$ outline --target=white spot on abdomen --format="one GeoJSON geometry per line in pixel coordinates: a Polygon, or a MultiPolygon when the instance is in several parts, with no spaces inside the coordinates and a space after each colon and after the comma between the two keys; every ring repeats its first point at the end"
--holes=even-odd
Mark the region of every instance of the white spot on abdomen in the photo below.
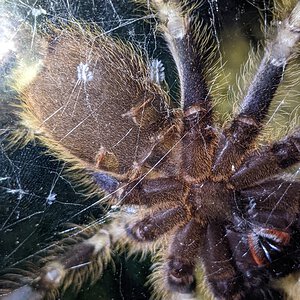
{"type": "Polygon", "coordinates": [[[85,64],[81,62],[77,67],[77,74],[78,80],[83,82],[86,83],[92,80],[93,80],[93,74],[89,69],[89,68],[88,64],[85,64]]]}

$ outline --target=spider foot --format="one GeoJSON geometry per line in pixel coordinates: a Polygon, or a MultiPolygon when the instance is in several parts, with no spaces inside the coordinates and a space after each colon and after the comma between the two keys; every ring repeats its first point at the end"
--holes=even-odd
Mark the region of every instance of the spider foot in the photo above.
{"type": "Polygon", "coordinates": [[[150,216],[148,216],[141,220],[135,223],[133,226],[127,225],[126,228],[127,233],[130,237],[139,242],[153,241],[157,239],[164,234],[172,229],[180,223],[185,218],[186,214],[185,210],[180,207],[170,208],[172,209],[162,210],[154,213],[150,216]]]}
{"type": "Polygon", "coordinates": [[[173,291],[181,293],[190,293],[194,291],[195,290],[196,282],[194,275],[194,270],[195,266],[187,259],[177,258],[172,257],[174,258],[169,258],[169,260],[167,264],[167,277],[168,285],[173,291]]]}

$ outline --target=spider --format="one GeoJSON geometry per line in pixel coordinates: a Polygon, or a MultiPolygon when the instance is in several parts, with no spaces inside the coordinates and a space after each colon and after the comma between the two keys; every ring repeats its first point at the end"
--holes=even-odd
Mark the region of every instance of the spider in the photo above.
{"type": "Polygon", "coordinates": [[[280,299],[284,293],[273,282],[299,269],[299,225],[300,183],[280,177],[282,172],[300,161],[300,133],[298,129],[277,141],[261,146],[257,142],[266,120],[270,104],[282,79],[286,66],[295,53],[300,36],[300,2],[278,25],[277,32],[268,44],[258,69],[241,103],[239,112],[221,130],[214,123],[209,63],[213,49],[208,36],[200,31],[208,30],[194,19],[186,2],[177,0],[150,0],[150,4],[160,22],[160,27],[176,65],[180,82],[180,104],[175,108],[167,92],[160,83],[160,77],[149,73],[149,62],[145,62],[140,51],[131,45],[107,36],[97,28],[72,25],[68,27],[55,28],[47,38],[43,66],[34,81],[21,92],[20,118],[22,125],[28,129],[28,139],[36,136],[54,153],[71,165],[71,171],[77,179],[92,187],[91,193],[101,188],[113,209],[110,223],[85,227],[75,238],[76,244],[62,244],[47,259],[42,269],[29,276],[13,276],[9,279],[15,283],[14,289],[3,288],[2,300],[55,298],[60,288],[64,290],[74,282],[80,287],[83,281],[98,278],[111,258],[111,251],[126,246],[130,253],[152,253],[155,261],[152,282],[155,288],[155,298],[170,299],[183,299],[195,294],[218,299],[280,299]],[[201,286],[200,280],[206,282],[208,290],[201,286]]]}

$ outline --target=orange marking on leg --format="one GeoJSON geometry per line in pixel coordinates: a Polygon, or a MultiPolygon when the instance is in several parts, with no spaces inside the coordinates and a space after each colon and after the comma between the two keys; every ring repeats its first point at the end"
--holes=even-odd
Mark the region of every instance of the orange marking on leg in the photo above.
{"type": "Polygon", "coordinates": [[[290,234],[285,232],[274,229],[265,229],[264,231],[268,234],[272,235],[276,238],[274,239],[279,239],[281,244],[286,246],[287,245],[289,244],[290,240],[290,234]]]}
{"type": "Polygon", "coordinates": [[[251,235],[248,235],[248,241],[249,247],[252,257],[257,265],[260,266],[264,265],[265,264],[265,260],[261,252],[257,250],[259,249],[259,248],[255,240],[256,240],[254,236],[253,238],[253,234],[249,234],[251,235]]]}

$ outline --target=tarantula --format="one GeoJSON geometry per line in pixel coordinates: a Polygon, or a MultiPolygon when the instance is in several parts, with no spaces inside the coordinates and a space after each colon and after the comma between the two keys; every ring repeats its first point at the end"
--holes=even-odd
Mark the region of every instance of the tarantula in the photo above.
{"type": "Polygon", "coordinates": [[[180,107],[173,107],[168,93],[149,74],[148,63],[142,59],[139,49],[107,36],[96,28],[72,25],[61,29],[55,28],[48,37],[43,66],[34,81],[20,93],[22,100],[20,116],[22,125],[29,129],[29,138],[36,136],[58,156],[71,164],[71,172],[81,176],[84,182],[105,191],[110,204],[120,210],[111,214],[111,223],[82,230],[84,234],[78,236],[76,245],[64,247],[63,252],[50,257],[44,267],[31,278],[12,277],[11,281],[20,281],[20,286],[12,290],[4,286],[1,299],[39,299],[55,297],[59,288],[67,288],[74,279],[78,285],[88,277],[97,278],[110,259],[111,249],[126,244],[132,253],[141,251],[156,254],[153,281],[157,297],[167,298],[176,297],[181,298],[199,288],[200,268],[204,269],[204,279],[212,296],[217,299],[279,299],[282,293],[272,284],[274,280],[299,270],[299,235],[300,181],[289,181],[277,175],[300,161],[300,133],[299,128],[280,140],[264,146],[258,146],[257,141],[265,122],[270,104],[282,79],[287,64],[293,55],[300,37],[300,2],[278,26],[276,36],[267,46],[260,65],[236,115],[222,130],[214,126],[209,63],[213,49],[206,34],[198,33],[205,29],[191,17],[191,11],[183,0],[151,0],[150,3],[160,21],[160,27],[176,65],[180,82],[180,107]]]}

